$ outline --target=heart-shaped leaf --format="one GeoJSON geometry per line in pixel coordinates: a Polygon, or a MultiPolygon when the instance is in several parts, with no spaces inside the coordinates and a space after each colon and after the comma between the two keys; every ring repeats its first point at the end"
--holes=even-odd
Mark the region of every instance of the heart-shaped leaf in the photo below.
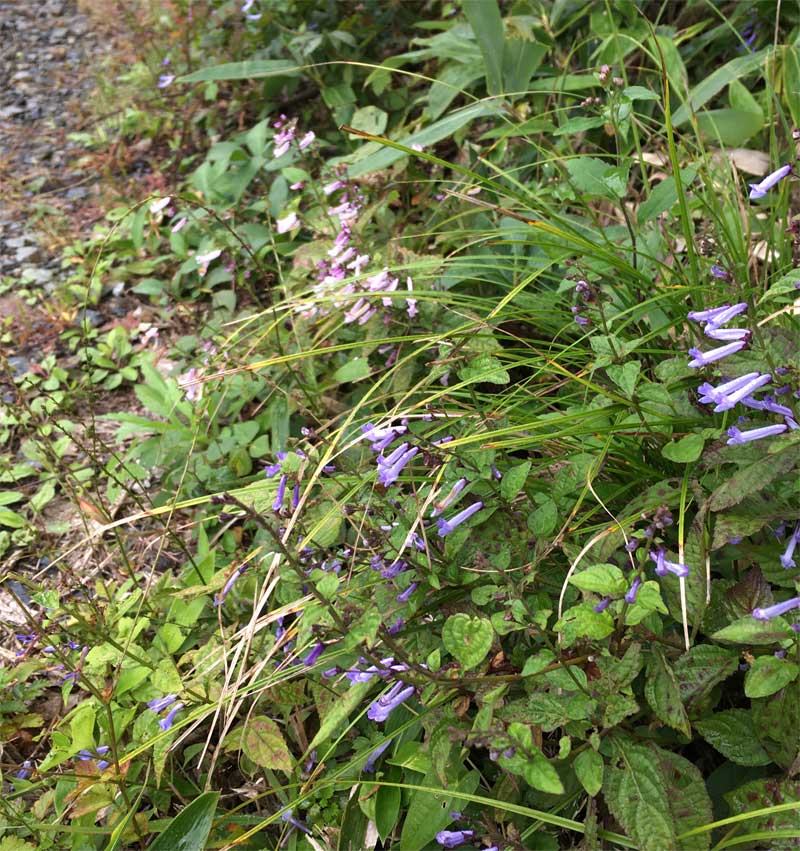
{"type": "Polygon", "coordinates": [[[470,616],[462,613],[448,617],[442,632],[443,643],[448,652],[454,657],[467,669],[477,666],[487,655],[491,647],[494,636],[494,631],[489,619],[470,616]]]}

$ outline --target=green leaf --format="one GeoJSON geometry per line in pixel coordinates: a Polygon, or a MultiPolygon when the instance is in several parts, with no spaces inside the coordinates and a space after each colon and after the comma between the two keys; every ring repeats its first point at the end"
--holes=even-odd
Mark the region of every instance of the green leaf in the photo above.
{"type": "Polygon", "coordinates": [[[730,643],[750,645],[768,645],[775,644],[793,637],[794,633],[789,625],[781,618],[774,618],[768,621],[760,621],[750,615],[743,617],[711,635],[712,640],[730,643]]]}
{"type": "Polygon", "coordinates": [[[527,480],[528,475],[532,466],[532,462],[526,461],[511,468],[504,473],[500,486],[501,495],[504,499],[511,500],[522,490],[527,480]]]}
{"type": "MultiPolygon", "coordinates": [[[[800,801],[800,792],[796,778],[769,777],[751,781],[724,795],[733,815],[748,813],[763,809],[770,810],[780,804],[786,804],[800,801]]],[[[761,840],[741,847],[761,847],[776,851],[780,849],[792,849],[797,847],[797,838],[800,834],[800,807],[793,809],[766,813],[758,818],[748,819],[746,823],[748,832],[762,832],[761,840]],[[771,833],[778,830],[785,830],[789,832],[789,837],[783,840],[769,838],[771,833]]]]}
{"type": "Polygon", "coordinates": [[[503,25],[498,5],[496,0],[463,0],[462,7],[465,15],[472,29],[482,54],[486,71],[487,89],[490,95],[498,95],[502,90],[502,61],[504,49],[504,40],[503,25]]]}
{"type": "MultiPolygon", "coordinates": [[[[674,176],[670,176],[661,181],[652,191],[649,197],[639,206],[637,216],[638,222],[642,224],[671,209],[678,200],[678,193],[677,184],[674,176]]],[[[696,177],[698,170],[698,166],[689,166],[680,170],[679,176],[681,185],[685,191],[689,187],[696,177]]]]}
{"type": "Polygon", "coordinates": [[[603,792],[605,801],[610,811],[624,829],[638,844],[640,851],[663,851],[676,848],[675,833],[670,816],[664,780],[649,748],[630,742],[618,745],[614,763],[606,766],[603,781],[603,792]]]}
{"type": "MultiPolygon", "coordinates": [[[[388,114],[381,109],[372,105],[357,109],[350,121],[350,125],[354,128],[373,135],[380,135],[385,131],[388,120],[388,114]]],[[[358,138],[351,133],[349,138],[358,138]]]]}
{"type": "MultiPolygon", "coordinates": [[[[498,108],[493,105],[477,103],[455,111],[425,128],[409,135],[398,142],[408,149],[413,145],[428,146],[447,138],[466,125],[478,118],[497,114],[498,108]]],[[[379,150],[357,159],[358,150],[348,168],[348,174],[351,178],[363,176],[368,173],[386,168],[407,154],[406,152],[386,145],[379,150]]],[[[328,161],[330,165],[343,161],[350,161],[350,157],[339,160],[328,161]]]]}
{"type": "Polygon", "coordinates": [[[464,613],[459,613],[449,617],[445,623],[442,632],[442,638],[445,648],[466,669],[472,668],[481,663],[490,650],[494,637],[494,631],[490,620],[486,618],[472,617],[464,613]]]}
{"type": "Polygon", "coordinates": [[[588,591],[603,595],[617,595],[625,592],[628,587],[628,582],[620,569],[612,564],[604,563],[592,566],[570,577],[570,584],[574,585],[583,591],[588,591]]]}
{"type": "Polygon", "coordinates": [[[614,621],[608,611],[597,613],[588,603],[568,609],[560,620],[556,623],[554,628],[563,634],[563,641],[566,646],[570,646],[578,640],[585,638],[600,640],[611,634],[614,629],[614,621]]]}
{"type": "Polygon", "coordinates": [[[506,711],[500,710],[497,715],[504,718],[524,718],[527,722],[541,726],[544,732],[550,732],[567,724],[571,721],[588,720],[597,707],[597,702],[582,692],[575,692],[556,695],[549,692],[535,692],[526,699],[509,704],[506,711]]]}
{"type": "Polygon", "coordinates": [[[578,780],[589,795],[594,797],[599,793],[603,783],[604,765],[603,760],[599,753],[590,748],[579,753],[574,762],[574,767],[578,780]]]}
{"type": "Polygon", "coordinates": [[[531,532],[538,537],[542,537],[550,534],[556,529],[558,521],[558,508],[556,504],[552,499],[548,499],[533,512],[528,516],[527,525],[531,532]]]}
{"type": "Polygon", "coordinates": [[[206,792],[197,797],[178,814],[172,820],[162,833],[149,845],[149,851],[205,851],[220,792],[206,792]]]}
{"type": "Polygon", "coordinates": [[[738,671],[739,653],[709,644],[697,644],[676,660],[674,669],[679,685],[681,698],[690,715],[694,712],[701,716],[704,714],[703,709],[713,688],[738,671]]]}
{"type": "Polygon", "coordinates": [[[628,396],[632,396],[640,373],[641,365],[639,361],[629,361],[622,365],[614,365],[606,367],[606,372],[609,378],[628,396]]]}
{"type": "Polygon", "coordinates": [[[623,95],[631,100],[660,100],[662,95],[642,86],[635,85],[627,87],[622,92],[623,95]]]}
{"type": "MultiPolygon", "coordinates": [[[[407,851],[419,851],[430,844],[437,833],[451,823],[450,811],[459,805],[460,801],[449,796],[447,789],[443,789],[437,795],[426,792],[412,792],[410,803],[404,820],[403,829],[397,847],[407,851]]],[[[478,786],[480,777],[477,771],[471,771],[457,780],[453,779],[450,785],[453,790],[472,794],[478,786]]],[[[441,784],[433,766],[420,782],[421,786],[438,788],[441,784]]],[[[455,765],[451,765],[449,772],[455,771],[455,765]]]]}
{"type": "Polygon", "coordinates": [[[691,730],[687,713],[681,699],[679,684],[676,676],[660,649],[653,649],[648,665],[647,678],[645,685],[645,696],[655,715],[669,726],[691,738],[691,730]]]}
{"type": "Polygon", "coordinates": [[[23,516],[9,509],[0,509],[0,526],[17,529],[22,528],[26,522],[23,516]]]}
{"type": "Polygon", "coordinates": [[[573,185],[579,192],[592,196],[608,198],[614,200],[621,198],[626,192],[628,171],[629,165],[613,166],[601,159],[583,156],[566,161],[566,167],[573,185]]]}
{"type": "Polygon", "coordinates": [[[371,683],[354,683],[348,688],[344,688],[335,700],[331,701],[329,710],[321,714],[321,721],[319,729],[308,746],[309,752],[333,736],[340,727],[347,721],[350,714],[362,701],[371,687],[371,683]]]}
{"type": "Polygon", "coordinates": [[[733,59],[703,79],[690,93],[688,102],[678,109],[672,116],[673,124],[677,127],[689,120],[693,111],[698,110],[732,81],[748,75],[764,67],[766,57],[772,53],[772,48],[765,48],[758,52],[733,59]]]}
{"type": "Polygon", "coordinates": [[[772,760],[759,741],[751,712],[743,709],[732,709],[715,714],[693,724],[702,737],[725,757],[738,765],[749,766],[768,765],[772,760]]]}
{"type": "Polygon", "coordinates": [[[707,140],[717,142],[727,147],[737,147],[741,145],[753,136],[760,132],[764,125],[764,116],[760,113],[749,112],[737,109],[722,108],[702,112],[697,117],[697,123],[702,136],[707,140]]]}
{"type": "Polygon", "coordinates": [[[798,730],[800,726],[800,678],[795,681],[779,692],[766,698],[752,699],[751,704],[753,719],[759,741],[775,763],[787,770],[796,760],[798,752],[798,730]]]}
{"type": "Polygon", "coordinates": [[[509,725],[508,733],[511,740],[516,749],[512,757],[501,756],[498,761],[501,766],[514,773],[522,776],[531,787],[550,794],[564,794],[564,788],[557,771],[533,741],[531,729],[525,723],[515,722],[509,725]]]}
{"type": "Polygon", "coordinates": [[[800,671],[800,666],[786,658],[779,659],[772,655],[758,657],[754,660],[746,674],[744,686],[745,695],[750,698],[759,698],[771,695],[779,691],[797,678],[800,671]]]}
{"type": "Polygon", "coordinates": [[[291,774],[293,766],[293,760],[278,726],[275,721],[266,716],[256,716],[248,719],[242,738],[242,750],[245,755],[261,767],[273,770],[281,770],[291,774]]]}
{"type": "Polygon", "coordinates": [[[698,434],[690,434],[677,441],[669,443],[662,448],[662,455],[669,460],[679,463],[690,463],[696,461],[701,455],[704,447],[705,441],[702,435],[698,434]]]}
{"type": "Polygon", "coordinates": [[[302,67],[289,60],[247,60],[237,62],[225,63],[198,70],[190,74],[179,77],[176,81],[186,83],[216,81],[254,79],[276,76],[298,76],[302,71],[302,67]]]}
{"type": "Polygon", "coordinates": [[[493,356],[484,354],[473,358],[468,365],[458,370],[458,376],[461,381],[468,382],[484,382],[496,384],[507,384],[510,380],[510,375],[501,362],[493,356]]]}
{"type": "Polygon", "coordinates": [[[355,382],[365,378],[369,377],[371,371],[367,357],[357,357],[336,370],[333,375],[333,380],[338,383],[342,383],[355,382]]]}
{"type": "Polygon", "coordinates": [[[789,451],[785,451],[773,456],[768,464],[760,461],[736,471],[724,484],[720,485],[708,499],[708,507],[713,511],[721,511],[739,503],[745,498],[761,491],[779,476],[793,469],[797,461],[796,453],[789,451]]]}
{"type": "MultiPolygon", "coordinates": [[[[375,808],[375,824],[382,842],[384,842],[396,825],[399,815],[402,796],[401,789],[396,786],[382,786],[377,789],[375,808]]],[[[390,766],[385,772],[385,781],[390,782],[402,782],[402,771],[395,766],[390,766]]]]}

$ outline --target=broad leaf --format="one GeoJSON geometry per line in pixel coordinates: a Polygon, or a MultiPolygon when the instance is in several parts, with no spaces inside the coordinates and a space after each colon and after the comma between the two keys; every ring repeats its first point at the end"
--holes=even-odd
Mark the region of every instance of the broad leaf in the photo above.
{"type": "Polygon", "coordinates": [[[206,792],[197,797],[176,816],[165,829],[149,846],[150,851],[205,851],[220,792],[206,792]]]}
{"type": "Polygon", "coordinates": [[[727,758],[738,765],[749,766],[768,765],[772,760],[757,738],[756,731],[751,712],[743,709],[731,709],[713,715],[701,721],[695,722],[694,726],[706,741],[727,758]]]}

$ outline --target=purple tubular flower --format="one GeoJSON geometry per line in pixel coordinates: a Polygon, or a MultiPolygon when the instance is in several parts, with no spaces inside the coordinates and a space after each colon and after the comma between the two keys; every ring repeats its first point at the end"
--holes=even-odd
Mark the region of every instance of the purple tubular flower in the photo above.
{"type": "Polygon", "coordinates": [[[453,486],[448,494],[441,500],[435,503],[434,503],[430,516],[435,517],[448,507],[463,489],[466,486],[467,482],[466,478],[460,478],[453,486]]]}
{"type": "Polygon", "coordinates": [[[730,438],[727,441],[727,445],[741,445],[756,440],[771,436],[775,436],[780,434],[787,430],[788,426],[785,424],[776,424],[741,432],[738,428],[734,427],[729,428],[727,432],[730,438]]]}
{"type": "Polygon", "coordinates": [[[165,88],[171,84],[175,80],[175,75],[169,74],[162,74],[159,78],[157,86],[159,89],[165,88]]]}
{"type": "Polygon", "coordinates": [[[291,504],[291,510],[295,510],[299,504],[300,498],[300,483],[296,482],[294,486],[292,495],[291,504]]]}
{"type": "Polygon", "coordinates": [[[690,348],[689,353],[693,358],[688,364],[688,368],[699,368],[720,360],[737,352],[744,348],[747,344],[747,340],[738,340],[704,353],[696,348],[690,348]]]}
{"type": "Polygon", "coordinates": [[[177,702],[170,710],[166,717],[161,719],[159,722],[159,726],[163,732],[170,729],[173,725],[176,714],[185,706],[182,702],[177,702]]]}
{"type": "Polygon", "coordinates": [[[689,569],[686,565],[674,562],[668,561],[663,547],[659,547],[656,552],[650,552],[650,557],[656,564],[655,571],[657,575],[664,576],[670,572],[679,577],[686,577],[689,573],[689,569]]]}
{"type": "Polygon", "coordinates": [[[290,824],[308,835],[312,835],[312,831],[304,824],[292,816],[292,809],[290,809],[281,815],[281,820],[290,824]]]}
{"type": "Polygon", "coordinates": [[[317,642],[310,652],[301,660],[302,664],[308,667],[312,666],[317,661],[324,649],[324,644],[321,642],[317,642]]]}
{"type": "Polygon", "coordinates": [[[757,184],[749,184],[750,188],[749,199],[754,200],[765,197],[768,191],[789,175],[792,170],[792,166],[788,163],[774,171],[757,184]]]}
{"type": "Polygon", "coordinates": [[[396,599],[398,602],[407,603],[410,597],[417,588],[419,584],[418,582],[412,582],[407,589],[397,596],[396,599]]]}
{"type": "Polygon", "coordinates": [[[624,596],[624,601],[630,605],[633,605],[636,601],[639,589],[642,583],[641,577],[637,576],[634,579],[628,592],[624,596]]]}
{"type": "Polygon", "coordinates": [[[287,474],[282,474],[280,479],[276,496],[272,506],[273,510],[277,512],[281,510],[284,501],[287,482],[288,477],[287,474]]]}
{"type": "Polygon", "coordinates": [[[800,522],[795,527],[794,531],[789,540],[785,552],[780,556],[780,561],[784,569],[789,569],[797,567],[793,558],[794,551],[800,539],[800,522]]]}
{"type": "Polygon", "coordinates": [[[390,635],[394,635],[400,632],[405,625],[405,620],[398,617],[394,623],[389,627],[388,626],[387,631],[390,635]]]}
{"type": "Polygon", "coordinates": [[[730,394],[722,397],[714,408],[714,412],[721,412],[733,408],[736,404],[756,390],[771,382],[772,378],[770,374],[767,373],[752,379],[730,394]]]}
{"type": "Polygon", "coordinates": [[[29,778],[31,774],[32,763],[28,759],[22,763],[21,769],[15,774],[16,779],[25,780],[29,778]]]}
{"type": "Polygon", "coordinates": [[[597,604],[593,608],[596,613],[601,613],[609,606],[612,601],[612,598],[607,596],[597,604]]]}
{"type": "Polygon", "coordinates": [[[747,303],[739,303],[732,306],[727,304],[701,311],[692,311],[687,314],[687,318],[695,322],[708,323],[715,327],[719,327],[736,316],[747,310],[747,303]]]}
{"type": "Polygon", "coordinates": [[[459,525],[483,508],[483,501],[477,501],[452,517],[449,521],[443,518],[437,519],[438,536],[443,537],[450,533],[459,525]]]}
{"type": "Polygon", "coordinates": [[[441,830],[436,835],[436,842],[444,848],[454,848],[461,845],[474,836],[474,830],[463,830],[457,831],[441,830]]]}
{"type": "Polygon", "coordinates": [[[794,412],[789,408],[776,402],[774,396],[767,395],[763,399],[759,400],[748,397],[741,400],[743,405],[753,409],[766,411],[786,417],[793,417],[794,412]]]}
{"type": "Polygon", "coordinates": [[[110,762],[106,760],[100,760],[96,762],[96,766],[98,770],[102,771],[110,766],[110,762]]]}
{"type": "Polygon", "coordinates": [[[749,340],[751,333],[748,329],[738,328],[718,328],[708,325],[704,332],[707,337],[719,341],[730,341],[749,340]]]}
{"type": "Polygon", "coordinates": [[[322,672],[322,677],[328,679],[337,676],[339,672],[338,666],[334,666],[331,668],[327,669],[322,672]]]}
{"type": "MultiPolygon", "coordinates": [[[[378,461],[378,481],[385,486],[390,486],[396,482],[407,463],[419,452],[418,448],[412,447],[398,456],[395,460],[389,461],[396,455],[397,449],[384,461],[379,456],[378,461]]],[[[403,448],[409,444],[402,444],[403,448]]]]}
{"type": "Polygon", "coordinates": [[[769,620],[775,617],[781,616],[786,613],[800,607],[800,596],[798,596],[772,606],[763,608],[757,608],[752,611],[752,615],[755,619],[765,621],[769,620]]]}
{"type": "Polygon", "coordinates": [[[713,277],[723,280],[730,280],[730,274],[723,268],[716,264],[711,266],[710,271],[713,277]]]}
{"type": "Polygon", "coordinates": [[[365,773],[372,773],[375,769],[376,762],[380,757],[389,747],[392,743],[393,739],[389,739],[371,752],[362,770],[365,773]]]}
{"type": "Polygon", "coordinates": [[[374,701],[369,708],[366,716],[371,720],[377,723],[387,720],[391,713],[406,700],[414,694],[415,690],[414,686],[405,687],[403,681],[398,681],[387,693],[374,701]]]}
{"type": "Polygon", "coordinates": [[[218,606],[222,604],[238,579],[246,570],[247,565],[243,565],[236,570],[229,578],[226,582],[221,591],[215,598],[214,605],[218,606]]]}
{"type": "Polygon", "coordinates": [[[173,694],[169,694],[161,698],[151,700],[146,704],[153,712],[157,713],[161,712],[172,704],[177,700],[177,695],[173,694]]]}
{"type": "Polygon", "coordinates": [[[700,398],[700,402],[707,404],[712,402],[716,404],[727,398],[727,395],[739,389],[753,379],[758,377],[759,373],[757,372],[751,372],[726,382],[715,387],[706,381],[697,388],[701,394],[700,398]]]}

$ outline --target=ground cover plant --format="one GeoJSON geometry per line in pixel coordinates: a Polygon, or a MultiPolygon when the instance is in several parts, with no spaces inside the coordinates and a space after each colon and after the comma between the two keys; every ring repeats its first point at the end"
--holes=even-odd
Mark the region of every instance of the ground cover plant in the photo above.
{"type": "Polygon", "coordinates": [[[648,849],[796,848],[800,838],[800,619],[797,401],[800,396],[797,302],[800,22],[795,7],[714,3],[340,3],[254,1],[156,4],[140,64],[124,70],[127,83],[150,81],[131,110],[85,143],[142,133],[163,156],[161,178],[117,208],[65,257],[64,304],[94,310],[117,288],[137,297],[151,319],[98,332],[85,321],[63,334],[68,366],[53,361],[5,380],[0,436],[7,463],[0,535],[6,589],[24,613],[3,665],[2,851],[33,848],[648,849]],[[72,498],[83,524],[68,536],[47,506],[72,498]]]}

